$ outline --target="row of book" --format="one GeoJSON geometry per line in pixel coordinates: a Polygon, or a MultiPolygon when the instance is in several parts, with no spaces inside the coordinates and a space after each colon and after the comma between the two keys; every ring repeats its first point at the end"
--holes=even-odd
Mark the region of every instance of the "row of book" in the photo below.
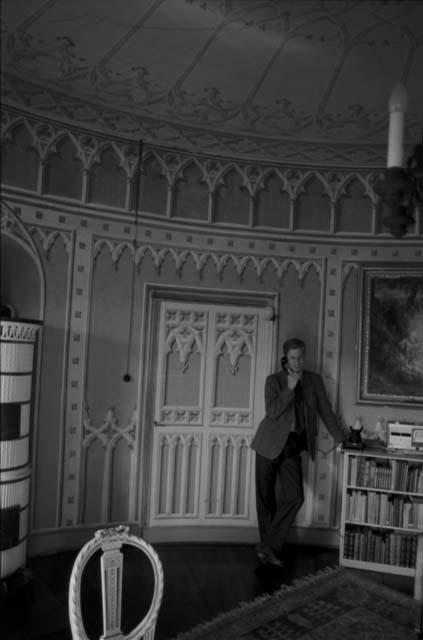
{"type": "Polygon", "coordinates": [[[344,537],[344,548],[343,555],[345,559],[350,559],[383,564],[414,568],[416,563],[417,543],[417,535],[405,534],[393,532],[387,533],[364,528],[355,527],[346,529],[344,537]]]}
{"type": "Polygon", "coordinates": [[[348,472],[348,484],[358,486],[385,489],[423,494],[423,463],[417,463],[414,461],[380,458],[369,458],[361,456],[351,456],[348,472]]]}
{"type": "Polygon", "coordinates": [[[414,499],[406,496],[368,491],[352,490],[348,490],[346,496],[346,507],[345,518],[347,521],[396,527],[408,529],[419,529],[423,531],[423,498],[414,499]]]}

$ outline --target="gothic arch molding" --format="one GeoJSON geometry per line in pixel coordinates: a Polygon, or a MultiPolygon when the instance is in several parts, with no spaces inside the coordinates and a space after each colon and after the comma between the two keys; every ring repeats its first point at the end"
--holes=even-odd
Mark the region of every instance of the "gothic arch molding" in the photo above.
{"type": "Polygon", "coordinates": [[[21,221],[16,213],[7,205],[1,202],[1,233],[13,242],[18,244],[23,249],[34,264],[38,276],[40,288],[39,311],[37,320],[43,320],[45,307],[45,292],[46,288],[44,272],[40,255],[29,231],[21,221]]]}

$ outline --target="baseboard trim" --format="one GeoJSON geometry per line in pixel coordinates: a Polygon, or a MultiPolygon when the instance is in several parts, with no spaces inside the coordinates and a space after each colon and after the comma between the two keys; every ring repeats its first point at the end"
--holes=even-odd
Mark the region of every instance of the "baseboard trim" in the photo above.
{"type": "Polygon", "coordinates": [[[302,545],[312,545],[329,548],[339,548],[340,540],[340,533],[338,528],[305,527],[292,527],[288,536],[288,543],[302,545]]]}
{"type": "MultiPolygon", "coordinates": [[[[148,541],[154,543],[176,543],[180,542],[221,543],[256,544],[259,540],[257,527],[194,527],[154,527],[144,530],[144,538],[148,541]]],[[[335,548],[339,548],[339,531],[335,529],[293,527],[288,538],[288,543],[302,545],[312,545],[335,548]]]]}
{"type": "MultiPolygon", "coordinates": [[[[112,523],[108,525],[97,523],[92,525],[83,525],[63,528],[61,529],[41,529],[32,531],[29,536],[28,547],[28,557],[47,555],[73,550],[77,551],[93,536],[97,530],[110,526],[116,526],[120,523],[112,523]]],[[[131,533],[138,535],[142,535],[142,529],[136,525],[129,525],[131,533]]]]}
{"type": "Polygon", "coordinates": [[[256,527],[244,527],[204,526],[200,527],[192,526],[180,526],[176,527],[153,527],[144,529],[144,538],[151,543],[177,543],[181,542],[200,543],[256,544],[258,541],[258,533],[256,527]]]}
{"type": "MultiPolygon", "coordinates": [[[[191,526],[159,527],[143,528],[136,524],[129,524],[131,533],[141,536],[150,543],[189,543],[256,544],[259,540],[257,527],[227,527],[221,526],[209,527],[191,526]]],[[[51,529],[35,530],[30,534],[28,546],[28,557],[53,554],[73,550],[79,550],[94,534],[99,529],[108,525],[95,524],[69,527],[62,529],[51,529]]],[[[298,527],[293,527],[288,538],[288,544],[310,545],[339,548],[339,530],[334,528],[298,527]]]]}

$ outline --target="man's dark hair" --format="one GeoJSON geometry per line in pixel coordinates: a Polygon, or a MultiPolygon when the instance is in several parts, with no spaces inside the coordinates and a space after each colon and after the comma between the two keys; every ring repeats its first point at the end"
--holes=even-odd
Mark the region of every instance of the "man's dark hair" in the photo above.
{"type": "Polygon", "coordinates": [[[288,352],[294,349],[301,349],[305,354],[305,350],[306,350],[304,341],[298,338],[291,338],[286,341],[283,345],[283,352],[286,357],[288,353],[288,352]]]}

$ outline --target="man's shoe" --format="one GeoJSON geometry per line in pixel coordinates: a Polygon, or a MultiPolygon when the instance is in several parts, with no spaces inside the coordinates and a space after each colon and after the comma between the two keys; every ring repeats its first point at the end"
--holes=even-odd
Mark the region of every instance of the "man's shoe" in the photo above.
{"type": "Polygon", "coordinates": [[[276,555],[274,551],[269,547],[263,547],[259,546],[256,551],[258,559],[261,564],[271,564],[278,567],[283,568],[284,564],[276,555]]]}

